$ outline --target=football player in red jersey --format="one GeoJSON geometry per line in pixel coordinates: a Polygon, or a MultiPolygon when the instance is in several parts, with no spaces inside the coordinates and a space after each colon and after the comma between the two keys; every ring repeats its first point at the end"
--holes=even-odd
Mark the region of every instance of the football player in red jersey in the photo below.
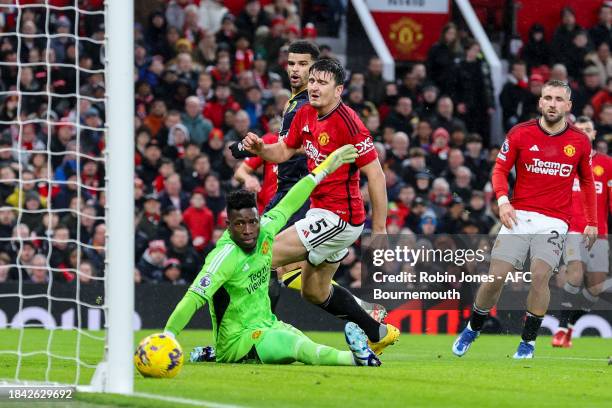
{"type": "Polygon", "coordinates": [[[542,117],[516,125],[509,132],[498,155],[492,176],[492,182],[499,206],[500,219],[503,225],[492,250],[489,275],[494,279],[482,283],[477,293],[469,323],[453,344],[452,351],[458,356],[464,355],[479,334],[491,308],[496,305],[509,272],[522,268],[528,252],[531,256],[531,282],[527,302],[527,310],[520,344],[513,358],[518,359],[533,358],[537,334],[550,301],[549,280],[560,259],[571,215],[573,179],[577,176],[584,195],[586,225],[583,232],[590,248],[597,238],[597,226],[595,188],[591,167],[591,143],[583,132],[567,122],[566,115],[571,109],[571,90],[565,82],[552,79],[543,86],[539,106],[542,117]],[[509,190],[508,175],[513,166],[516,170],[516,182],[511,201],[508,197],[509,190]]]}
{"type": "Polygon", "coordinates": [[[245,149],[269,161],[281,163],[293,156],[298,149],[304,149],[310,172],[338,147],[350,143],[357,147],[359,155],[353,166],[344,165],[336,174],[317,187],[311,196],[312,205],[306,216],[277,236],[274,246],[273,263],[275,267],[306,260],[302,274],[302,296],[332,314],[356,323],[364,330],[370,341],[372,349],[379,355],[386,346],[394,343],[399,336],[399,331],[391,325],[380,324],[363,310],[347,289],[330,284],[341,260],[348,254],[348,247],[358,239],[363,229],[366,214],[359,187],[360,171],[368,177],[368,189],[372,204],[372,226],[374,234],[386,234],[386,220],[387,198],[384,176],[371,136],[355,112],[341,102],[345,72],[342,66],[334,59],[321,59],[312,65],[309,72],[308,87],[309,102],[299,110],[293,120],[287,137],[272,145],[266,144],[256,134],[248,134],[243,141],[245,149]]]}
{"type": "MultiPolygon", "coordinates": [[[[592,248],[588,251],[581,235],[586,223],[582,203],[580,186],[578,179],[574,179],[572,203],[572,216],[570,221],[569,232],[564,250],[564,259],[567,265],[567,280],[564,286],[561,315],[558,330],[553,337],[552,342],[553,347],[572,347],[571,339],[574,325],[581,316],[589,312],[598,299],[609,271],[609,243],[607,238],[608,228],[607,222],[609,213],[612,208],[612,160],[609,156],[592,150],[592,169],[594,178],[597,201],[597,219],[599,236],[592,248]],[[581,289],[584,281],[586,285],[581,289]]],[[[592,143],[595,139],[596,133],[592,120],[587,117],[579,117],[574,124],[587,135],[592,143]]]]}
{"type": "MultiPolygon", "coordinates": [[[[277,182],[278,164],[262,160],[260,156],[253,156],[245,159],[235,171],[234,178],[238,181],[244,184],[244,189],[257,194],[258,213],[263,214],[264,210],[277,191],[277,182]],[[253,174],[261,167],[263,167],[263,180],[261,185],[258,178],[253,174]]],[[[278,123],[272,131],[262,137],[265,143],[271,144],[278,142],[278,130],[280,123],[278,123]]]]}

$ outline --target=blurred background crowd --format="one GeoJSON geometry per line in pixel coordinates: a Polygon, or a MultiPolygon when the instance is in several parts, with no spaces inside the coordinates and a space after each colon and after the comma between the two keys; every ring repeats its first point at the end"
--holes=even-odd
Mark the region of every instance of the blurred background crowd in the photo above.
{"type": "MultiPolygon", "coordinates": [[[[136,282],[190,283],[225,226],[225,195],[242,185],[232,177],[240,162],[232,157],[228,146],[250,131],[262,135],[278,131],[283,110],[291,95],[286,69],[289,42],[301,38],[317,42],[324,56],[334,57],[334,49],[320,41],[321,34],[334,35],[346,6],[343,1],[309,2],[308,9],[291,0],[231,2],[207,0],[163,1],[135,26],[135,135],[135,140],[136,282]]],[[[594,119],[598,133],[595,148],[605,153],[612,138],[612,68],[611,45],[612,7],[604,2],[596,26],[580,27],[571,8],[564,8],[551,42],[545,39],[543,26],[533,24],[527,41],[510,57],[507,78],[497,102],[493,91],[489,69],[478,44],[460,24],[448,23],[430,50],[426,61],[404,65],[393,82],[383,80],[381,60],[373,55],[363,67],[352,67],[346,80],[343,102],[356,111],[372,134],[386,177],[389,204],[387,229],[390,234],[494,234],[499,226],[498,213],[489,178],[499,147],[489,129],[499,108],[504,132],[517,123],[538,116],[537,103],[543,83],[551,78],[568,81],[573,89],[573,116],[586,115],[594,119]]],[[[58,10],[47,13],[39,7],[17,9],[0,7],[0,152],[0,282],[22,277],[33,282],[59,281],[87,283],[103,277],[105,238],[104,209],[105,87],[103,69],[104,15],[58,10]],[[75,32],[90,39],[76,41],[75,32]]],[[[359,246],[354,246],[335,278],[348,287],[360,287],[359,246]]],[[[82,6],[90,11],[102,10],[102,1],[88,0],[82,6]]],[[[361,190],[368,205],[367,188],[361,190]]]]}

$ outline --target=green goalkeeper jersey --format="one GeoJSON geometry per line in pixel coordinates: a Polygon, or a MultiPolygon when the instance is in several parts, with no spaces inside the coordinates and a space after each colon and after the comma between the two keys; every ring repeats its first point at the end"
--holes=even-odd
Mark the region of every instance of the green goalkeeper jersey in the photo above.
{"type": "Polygon", "coordinates": [[[235,361],[247,354],[252,346],[251,335],[256,336],[258,332],[254,330],[273,326],[278,320],[272,312],[268,291],[271,268],[273,243],[276,235],[295,211],[300,208],[316,184],[312,178],[307,177],[294,186],[290,194],[271,210],[262,216],[259,235],[256,248],[250,253],[245,252],[231,239],[227,229],[217,243],[215,248],[206,258],[205,263],[189,290],[204,298],[209,304],[218,361],[235,361]]]}

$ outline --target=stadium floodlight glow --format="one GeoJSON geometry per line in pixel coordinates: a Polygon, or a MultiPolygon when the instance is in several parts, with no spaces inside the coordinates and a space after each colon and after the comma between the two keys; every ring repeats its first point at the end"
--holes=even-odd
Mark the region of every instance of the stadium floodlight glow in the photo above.
{"type": "Polygon", "coordinates": [[[12,237],[0,237],[0,244],[12,245],[16,254],[15,262],[8,266],[18,271],[18,283],[4,285],[0,297],[14,304],[15,314],[10,320],[0,309],[0,328],[16,329],[5,333],[9,346],[0,346],[0,355],[15,373],[0,379],[1,384],[69,385],[83,391],[129,394],[133,393],[134,371],[133,367],[134,263],[134,179],[133,2],[106,0],[103,9],[95,10],[85,9],[81,1],[73,0],[69,6],[54,6],[48,1],[32,4],[0,4],[0,12],[15,15],[15,30],[0,33],[0,38],[11,37],[16,43],[16,61],[1,61],[0,68],[12,68],[16,73],[15,84],[0,92],[0,100],[17,100],[15,118],[0,121],[0,126],[9,129],[13,138],[11,152],[16,161],[15,177],[1,180],[15,186],[17,205],[10,209],[5,207],[0,210],[15,212],[17,226],[12,237]],[[76,221],[76,238],[60,238],[53,236],[53,226],[41,227],[42,234],[34,237],[21,226],[24,218],[37,214],[51,218],[70,213],[76,221]],[[83,297],[92,290],[83,288],[81,262],[87,249],[104,254],[104,270],[90,279],[104,282],[104,290],[94,300],[83,297]],[[37,269],[45,269],[48,276],[46,290],[33,289],[23,280],[33,263],[23,262],[24,246],[28,241],[41,246],[46,263],[37,269]],[[46,207],[33,210],[24,208],[25,187],[46,185],[48,198],[46,207]],[[81,235],[82,220],[106,223],[104,244],[82,242],[81,235]],[[65,268],[51,267],[53,244],[70,245],[76,254],[75,264],[65,268]],[[105,167],[105,181],[102,186],[88,185],[82,177],[82,165],[89,161],[105,167]],[[53,87],[52,73],[60,68],[75,73],[74,87],[63,94],[53,87]],[[52,43],[60,40],[75,44],[75,57],[71,63],[52,59],[52,43]],[[67,187],[76,191],[77,203],[71,207],[54,208],[51,191],[67,187]],[[104,216],[88,214],[83,200],[86,189],[98,196],[106,195],[104,216]],[[100,48],[100,60],[104,69],[91,69],[80,66],[80,52],[92,45],[100,48]],[[62,126],[70,126],[73,139],[65,151],[58,152],[51,149],[53,134],[62,126]],[[105,96],[85,94],[82,75],[101,75],[105,85],[105,96]],[[43,155],[46,160],[46,171],[36,175],[33,180],[23,177],[32,154],[43,155]],[[52,175],[58,156],[61,162],[73,161],[76,179],[56,180],[52,175]],[[105,108],[106,122],[93,126],[84,123],[85,110],[94,105],[105,108]],[[35,91],[21,87],[22,78],[29,76],[34,68],[44,74],[40,89],[35,91]],[[104,136],[104,152],[94,154],[81,148],[91,140],[89,131],[104,136]],[[22,61],[22,54],[32,39],[42,45],[40,61],[22,61]],[[90,36],[80,35],[89,18],[103,19],[105,35],[101,39],[101,24],[97,33],[90,36]],[[62,273],[71,278],[74,285],[70,297],[57,294],[58,276],[62,273]],[[74,376],[60,378],[53,370],[58,361],[74,363],[74,376]],[[33,328],[46,329],[46,345],[36,344],[27,335],[33,328]],[[60,17],[68,16],[72,32],[57,34],[52,30],[60,17]],[[38,145],[26,140],[24,130],[34,124],[43,138],[38,145]],[[29,112],[22,110],[25,98],[36,98],[46,110],[29,112]],[[32,13],[40,19],[40,30],[34,34],[23,29],[32,13]],[[59,353],[57,343],[68,339],[75,344],[74,354],[59,353]],[[60,120],[54,108],[58,103],[71,112],[60,120]],[[53,317],[59,309],[64,310],[58,324],[53,317]],[[98,329],[104,318],[104,334],[89,329],[98,329]],[[31,306],[35,301],[42,302],[47,307],[31,306]],[[93,357],[90,343],[95,345],[96,353],[93,357]],[[9,293],[8,287],[16,289],[9,293]]]}

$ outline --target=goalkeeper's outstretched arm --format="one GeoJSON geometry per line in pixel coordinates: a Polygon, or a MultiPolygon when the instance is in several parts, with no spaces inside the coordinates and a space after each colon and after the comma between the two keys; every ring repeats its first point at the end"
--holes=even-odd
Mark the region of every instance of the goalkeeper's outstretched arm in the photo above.
{"type": "Polygon", "coordinates": [[[169,318],[164,329],[164,332],[174,337],[178,335],[186,326],[190,321],[197,310],[204,306],[205,300],[203,297],[193,292],[188,290],[182,300],[178,304],[169,318]]]}
{"type": "Polygon", "coordinates": [[[328,156],[320,165],[313,169],[312,173],[303,178],[291,188],[282,200],[274,207],[264,215],[265,219],[262,221],[262,225],[273,229],[274,234],[278,233],[286,223],[289,218],[302,207],[316,186],[328,175],[334,172],[344,164],[353,163],[358,156],[357,150],[352,144],[347,144],[337,149],[328,156]]]}

